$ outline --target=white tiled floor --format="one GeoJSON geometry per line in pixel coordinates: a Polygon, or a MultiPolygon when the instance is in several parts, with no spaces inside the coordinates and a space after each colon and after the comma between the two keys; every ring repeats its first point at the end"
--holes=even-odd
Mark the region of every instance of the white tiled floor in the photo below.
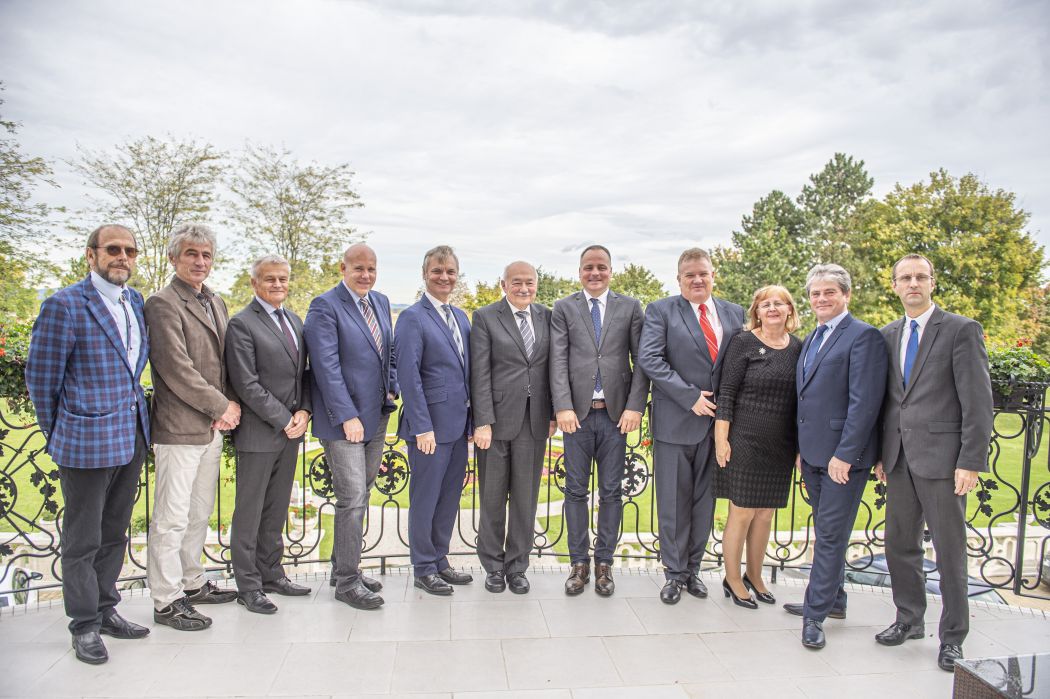
{"type": "MultiPolygon", "coordinates": [[[[704,601],[685,595],[677,606],[666,606],[657,599],[663,576],[645,571],[619,571],[615,596],[599,599],[591,589],[575,599],[562,594],[565,569],[544,567],[529,574],[533,590],[527,595],[487,594],[475,568],[475,584],[457,588],[452,598],[434,598],[414,588],[401,570],[383,577],[386,606],[376,611],[356,611],[334,600],[326,579],[304,578],[316,591],[305,598],[272,597],[281,609],[275,616],[252,615],[235,603],[201,608],[215,620],[211,629],[186,634],[152,624],[150,601],[139,592],[121,603],[122,614],[153,629],[141,642],[106,639],[111,659],[97,668],[78,662],[72,654],[61,604],[0,613],[0,695],[20,697],[296,697],[344,699],[374,695],[436,699],[511,697],[531,699],[738,697],[769,695],[780,699],[834,697],[948,697],[953,676],[936,669],[938,602],[930,600],[926,638],[893,649],[876,645],[872,636],[893,620],[892,600],[883,591],[858,588],[850,592],[847,620],[827,620],[827,648],[814,653],[799,644],[800,620],[781,611],[779,603],[802,600],[803,587],[791,579],[771,587],[779,602],[753,611],[736,607],[721,596],[715,574],[704,577],[714,594],[704,601]]],[[[971,657],[1050,650],[1050,623],[1041,612],[974,606],[965,652],[971,657]]]]}

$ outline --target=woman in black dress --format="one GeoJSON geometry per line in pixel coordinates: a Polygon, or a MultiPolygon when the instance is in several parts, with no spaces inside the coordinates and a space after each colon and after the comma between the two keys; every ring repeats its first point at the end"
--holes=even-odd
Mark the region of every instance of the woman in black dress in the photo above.
{"type": "Polygon", "coordinates": [[[733,338],[726,351],[718,394],[714,437],[717,462],[721,468],[715,473],[715,496],[730,500],[729,512],[722,543],[726,575],[722,588],[738,605],[753,609],[758,607],[749,590],[753,590],[758,600],[772,605],[775,600],[762,581],[761,573],[774,510],[787,505],[797,450],[796,426],[796,366],[802,342],[790,333],[798,327],[798,315],[789,292],[781,286],[766,286],[756,291],[749,309],[746,329],[733,338]],[[747,545],[746,573],[741,578],[740,567],[745,541],[747,545]]]}

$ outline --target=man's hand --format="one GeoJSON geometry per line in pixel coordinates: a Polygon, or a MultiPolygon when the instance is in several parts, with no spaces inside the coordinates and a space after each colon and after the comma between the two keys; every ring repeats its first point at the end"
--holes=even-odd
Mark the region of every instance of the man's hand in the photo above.
{"type": "Polygon", "coordinates": [[[239,423],[241,415],[241,410],[239,404],[233,401],[229,401],[226,411],[223,414],[216,422],[227,426],[219,429],[234,429],[239,423]]]}
{"type": "Polygon", "coordinates": [[[848,482],[849,476],[850,464],[834,456],[833,455],[828,465],[828,472],[829,476],[835,483],[844,484],[848,482]]]}
{"type": "Polygon", "coordinates": [[[342,425],[345,439],[352,443],[359,443],[364,441],[364,429],[363,424],[359,418],[355,417],[348,420],[344,421],[342,425]]]}
{"type": "Polygon", "coordinates": [[[284,429],[286,436],[290,439],[296,439],[302,436],[306,431],[310,415],[310,413],[304,410],[299,410],[293,414],[288,424],[284,429]]]}
{"type": "Polygon", "coordinates": [[[228,431],[232,430],[237,426],[220,419],[212,422],[211,427],[212,430],[228,431]]]}
{"type": "Polygon", "coordinates": [[[721,468],[725,468],[731,457],[731,446],[728,439],[720,439],[716,438],[715,441],[716,461],[721,468]]]}
{"type": "Polygon", "coordinates": [[[430,431],[416,436],[416,446],[418,450],[424,454],[430,455],[435,453],[436,449],[436,441],[434,431],[430,431]]]}
{"type": "Polygon", "coordinates": [[[492,439],[492,430],[491,425],[484,425],[482,426],[476,426],[474,430],[473,439],[475,447],[481,449],[487,449],[490,447],[492,439]]]}
{"type": "Polygon", "coordinates": [[[550,421],[548,436],[548,439],[552,437],[558,428],[558,423],[554,420],[550,421]]]}
{"type": "Polygon", "coordinates": [[[800,453],[797,453],[795,459],[795,468],[800,474],[801,472],[801,457],[800,453]]]}
{"type": "Polygon", "coordinates": [[[705,416],[714,417],[716,408],[716,404],[707,398],[713,395],[713,391],[701,391],[701,395],[691,408],[692,412],[699,416],[705,416]]]}
{"type": "Polygon", "coordinates": [[[886,476],[883,465],[881,461],[877,462],[874,468],[874,472],[877,478],[881,483],[886,484],[886,476]]]}
{"type": "Polygon", "coordinates": [[[965,469],[957,468],[955,471],[955,495],[965,495],[974,489],[978,483],[978,472],[965,469]]]}
{"type": "Polygon", "coordinates": [[[642,417],[642,413],[638,411],[630,410],[625,409],[622,413],[618,425],[622,434],[627,434],[636,430],[640,427],[642,417]]]}
{"type": "Polygon", "coordinates": [[[556,423],[563,433],[568,434],[572,434],[580,427],[580,423],[574,411],[572,410],[561,410],[556,413],[556,423]]]}

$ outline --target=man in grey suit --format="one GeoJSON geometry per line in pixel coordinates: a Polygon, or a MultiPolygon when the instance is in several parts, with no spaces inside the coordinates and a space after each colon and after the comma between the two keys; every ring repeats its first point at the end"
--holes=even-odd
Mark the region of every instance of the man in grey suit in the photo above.
{"type": "Polygon", "coordinates": [[[549,384],[548,362],[550,310],[535,301],[538,279],[535,267],[519,260],[506,266],[500,283],[506,298],[475,311],[472,318],[471,347],[471,396],[475,422],[474,445],[478,452],[481,506],[477,553],[487,573],[485,588],[497,594],[509,586],[512,593],[526,594],[530,587],[525,574],[533,544],[533,531],[546,441],[555,430],[549,384]]]}
{"type": "Polygon", "coordinates": [[[605,597],[614,593],[611,565],[622,516],[622,484],[626,455],[626,434],[639,428],[649,388],[648,379],[636,365],[643,319],[640,301],[610,291],[611,253],[603,246],[591,245],[582,252],[579,271],[583,289],[554,303],[551,320],[550,381],[557,424],[564,434],[566,476],[564,511],[572,571],[564,586],[567,595],[581,594],[590,576],[588,495],[592,460],[596,462],[600,504],[594,554],[596,569],[595,592],[605,597]]]}
{"type": "Polygon", "coordinates": [[[678,603],[683,586],[694,596],[704,598],[708,592],[698,573],[712,525],[714,501],[710,489],[715,464],[713,442],[714,395],[718,388],[722,365],[722,352],[743,326],[743,307],[711,296],[715,273],[709,254],[700,248],[689,248],[679,256],[677,277],[682,294],[652,302],[646,309],[638,362],[652,383],[652,421],[660,550],[666,581],[659,598],[668,605],[678,603]]]}
{"type": "Polygon", "coordinates": [[[282,530],[286,522],[298,453],[310,418],[310,397],[303,380],[306,363],[301,321],[295,313],[282,307],[289,290],[290,264],[283,258],[272,254],[256,259],[251,268],[251,284],[256,297],[228,323],[225,341],[225,355],[230,383],[242,403],[241,421],[233,435],[238,456],[235,510],[232,519],[231,557],[238,590],[238,602],[251,612],[271,614],[278,610],[264,592],[296,596],[309,594],[311,588],[291,582],[280,563],[284,549],[282,530]]]}
{"type": "Polygon", "coordinates": [[[880,644],[893,646],[924,635],[925,589],[923,535],[923,520],[931,533],[939,571],[943,607],[940,620],[938,666],[949,672],[963,655],[961,647],[969,628],[965,515],[967,494],[978,484],[978,473],[988,471],[987,458],[993,420],[988,361],[981,326],[974,320],[940,310],[930,299],[935,285],[932,263],[920,254],[909,254],[897,262],[893,269],[893,287],[904,305],[905,316],[882,328],[890,368],[883,408],[882,461],[876,465],[876,476],[887,485],[886,553],[897,620],[875,638],[880,644]]]}

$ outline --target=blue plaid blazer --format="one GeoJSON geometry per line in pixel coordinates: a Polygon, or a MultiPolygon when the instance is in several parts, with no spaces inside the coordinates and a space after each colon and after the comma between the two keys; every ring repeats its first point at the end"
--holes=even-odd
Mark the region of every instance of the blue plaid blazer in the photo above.
{"type": "Polygon", "coordinates": [[[33,327],[26,369],[26,381],[39,426],[47,441],[47,451],[58,465],[70,468],[103,468],[127,464],[134,455],[137,422],[149,444],[149,415],[140,379],[148,358],[149,344],[143,313],[143,296],[130,288],[130,302],[143,339],[136,366],[131,368],[114,319],[89,278],[63,289],[45,300],[33,327]]]}

